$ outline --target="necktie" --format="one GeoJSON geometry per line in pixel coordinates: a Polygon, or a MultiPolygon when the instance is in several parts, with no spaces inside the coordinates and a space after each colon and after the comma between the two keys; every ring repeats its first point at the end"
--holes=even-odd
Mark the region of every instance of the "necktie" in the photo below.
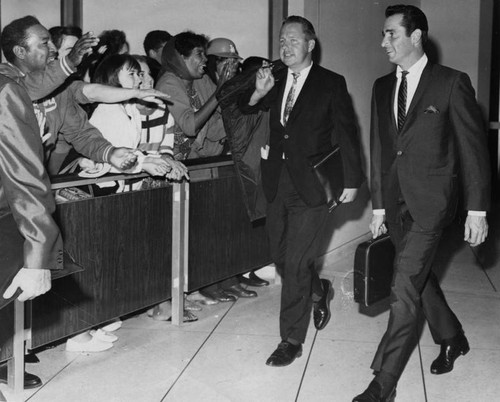
{"type": "Polygon", "coordinates": [[[292,86],[291,86],[287,96],[283,115],[283,120],[285,126],[292,109],[294,104],[295,92],[296,88],[297,80],[300,75],[300,73],[292,73],[293,79],[292,86]]]}
{"type": "Polygon", "coordinates": [[[402,71],[401,81],[398,92],[398,131],[402,131],[401,130],[406,118],[407,83],[406,76],[409,71],[402,71]]]}

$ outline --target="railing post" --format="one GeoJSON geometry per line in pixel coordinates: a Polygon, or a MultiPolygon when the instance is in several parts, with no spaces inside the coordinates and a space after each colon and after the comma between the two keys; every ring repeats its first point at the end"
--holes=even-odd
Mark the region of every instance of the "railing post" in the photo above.
{"type": "Polygon", "coordinates": [[[172,324],[179,326],[183,322],[184,302],[184,291],[187,290],[188,270],[188,243],[189,233],[188,229],[189,209],[189,183],[184,182],[180,183],[174,183],[172,194],[173,198],[172,207],[172,299],[172,324]]]}

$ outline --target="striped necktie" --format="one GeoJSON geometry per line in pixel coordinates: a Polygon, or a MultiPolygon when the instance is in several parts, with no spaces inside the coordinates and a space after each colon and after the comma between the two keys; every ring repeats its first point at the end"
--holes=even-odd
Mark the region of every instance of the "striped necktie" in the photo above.
{"type": "Polygon", "coordinates": [[[401,131],[405,121],[406,117],[406,111],[407,89],[407,83],[406,76],[408,73],[408,71],[402,71],[401,76],[401,81],[398,92],[398,131],[401,131]]]}
{"type": "Polygon", "coordinates": [[[292,73],[293,79],[292,86],[291,86],[286,99],[284,111],[283,116],[283,120],[285,126],[286,124],[294,104],[296,86],[297,84],[297,80],[300,75],[300,73],[292,73]]]}

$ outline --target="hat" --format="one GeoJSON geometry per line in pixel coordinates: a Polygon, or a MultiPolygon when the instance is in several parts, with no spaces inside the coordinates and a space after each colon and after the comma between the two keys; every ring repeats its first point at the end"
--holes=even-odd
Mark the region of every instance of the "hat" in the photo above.
{"type": "Polygon", "coordinates": [[[234,42],[226,38],[215,38],[209,42],[206,54],[208,55],[212,55],[220,57],[243,59],[239,55],[236,49],[234,42]]]}

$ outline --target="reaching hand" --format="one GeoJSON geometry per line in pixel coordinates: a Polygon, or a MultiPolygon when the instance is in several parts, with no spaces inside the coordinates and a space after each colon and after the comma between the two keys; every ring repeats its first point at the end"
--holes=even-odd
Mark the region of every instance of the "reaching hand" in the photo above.
{"type": "Polygon", "coordinates": [[[170,165],[166,163],[164,159],[158,158],[146,157],[142,165],[142,169],[146,172],[152,176],[164,176],[171,171],[170,165]]]}
{"type": "Polygon", "coordinates": [[[92,53],[92,48],[99,43],[99,39],[94,36],[93,32],[88,32],[81,37],[74,45],[72,49],[68,55],[67,58],[75,67],[79,65],[86,54],[92,53]]]}
{"type": "Polygon", "coordinates": [[[51,287],[51,272],[47,269],[34,269],[22,268],[16,275],[9,286],[3,294],[3,299],[9,299],[14,295],[19,287],[23,292],[16,299],[22,302],[32,299],[47,292],[51,287]]]}
{"type": "Polygon", "coordinates": [[[112,165],[118,169],[123,170],[129,170],[133,168],[137,162],[137,156],[132,149],[122,147],[120,148],[115,148],[112,152],[110,156],[109,161],[112,165]]]}
{"type": "Polygon", "coordinates": [[[163,92],[153,89],[139,89],[137,92],[136,98],[144,101],[147,102],[155,103],[159,105],[164,105],[164,100],[166,100],[171,99],[169,95],[163,92]]]}
{"type": "Polygon", "coordinates": [[[370,223],[369,227],[372,233],[372,236],[374,239],[383,234],[387,233],[387,229],[385,223],[384,224],[385,219],[385,215],[375,215],[375,213],[372,217],[371,223],[370,223]]]}
{"type": "Polygon", "coordinates": [[[171,168],[171,171],[167,174],[167,178],[171,180],[175,180],[179,181],[180,179],[181,181],[184,176],[188,181],[190,179],[187,167],[181,162],[169,157],[163,159],[168,163],[171,168]]]}
{"type": "Polygon", "coordinates": [[[468,215],[464,227],[464,240],[468,242],[472,247],[478,246],[480,244],[484,242],[488,234],[488,224],[485,216],[478,216],[468,215]]]}

